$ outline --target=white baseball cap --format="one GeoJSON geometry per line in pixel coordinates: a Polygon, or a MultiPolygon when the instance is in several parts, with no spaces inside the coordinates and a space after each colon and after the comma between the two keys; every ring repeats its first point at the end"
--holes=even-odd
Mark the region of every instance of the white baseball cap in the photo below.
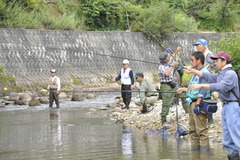
{"type": "Polygon", "coordinates": [[[125,64],[129,64],[129,61],[126,59],[124,59],[122,63],[125,64]]]}
{"type": "Polygon", "coordinates": [[[49,71],[52,73],[56,73],[56,69],[53,69],[49,71]]]}

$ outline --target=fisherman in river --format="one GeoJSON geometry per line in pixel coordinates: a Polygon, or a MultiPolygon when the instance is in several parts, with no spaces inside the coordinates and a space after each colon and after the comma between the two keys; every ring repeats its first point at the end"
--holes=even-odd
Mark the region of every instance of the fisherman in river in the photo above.
{"type": "MultiPolygon", "coordinates": [[[[197,110],[201,104],[202,100],[205,99],[209,99],[211,98],[210,91],[205,89],[199,89],[191,90],[187,88],[179,88],[176,92],[181,93],[186,92],[187,97],[188,95],[187,101],[188,101],[190,105],[189,110],[189,132],[191,143],[192,150],[207,151],[209,150],[209,139],[208,135],[207,118],[207,113],[200,112],[197,110]]],[[[203,53],[199,52],[194,52],[191,57],[191,66],[196,69],[203,72],[208,72],[208,71],[204,65],[204,60],[205,58],[203,53]]],[[[196,75],[193,75],[190,80],[189,85],[194,84],[201,84],[206,83],[206,81],[200,77],[196,75]]]]}
{"type": "MultiPolygon", "coordinates": [[[[174,93],[169,93],[176,91],[177,85],[173,80],[173,75],[175,67],[179,64],[178,61],[173,61],[170,65],[170,57],[168,53],[173,51],[172,50],[171,48],[167,48],[164,52],[159,55],[160,65],[158,71],[158,73],[161,85],[160,86],[160,90],[163,91],[162,96],[162,109],[161,116],[162,124],[163,126],[167,125],[167,116],[175,95],[177,95],[174,93]]],[[[186,95],[182,94],[178,97],[182,99],[182,104],[185,111],[185,113],[189,113],[189,105],[186,101],[186,95]]]]}
{"type": "Polygon", "coordinates": [[[139,72],[138,71],[135,75],[135,78],[138,83],[139,81],[140,86],[139,91],[139,98],[135,100],[135,104],[140,107],[139,108],[140,112],[145,113],[147,112],[149,107],[154,105],[154,104],[158,99],[158,94],[155,87],[149,80],[145,79],[143,73],[139,72]]]}
{"type": "Polygon", "coordinates": [[[221,51],[215,56],[211,56],[212,60],[216,60],[216,65],[219,71],[218,74],[212,74],[194,69],[190,67],[186,67],[185,71],[188,73],[192,73],[204,79],[208,83],[204,84],[193,84],[188,87],[191,89],[199,89],[201,88],[208,89],[211,91],[218,91],[220,96],[221,101],[223,102],[222,113],[222,127],[223,131],[222,136],[222,142],[224,146],[228,153],[228,160],[239,160],[240,144],[240,108],[238,98],[239,100],[239,90],[238,77],[235,71],[230,68],[232,68],[230,55],[227,52],[221,51]]]}
{"type": "MultiPolygon", "coordinates": [[[[204,66],[205,66],[210,73],[214,73],[216,66],[214,60],[210,59],[212,58],[210,57],[215,55],[208,49],[208,42],[204,39],[198,39],[193,45],[197,51],[202,52],[204,54],[205,58],[204,66]]],[[[208,113],[208,125],[211,126],[209,125],[213,124],[213,115],[212,113],[208,113]]],[[[213,92],[211,93],[216,95],[216,93],[217,93],[218,96],[218,93],[216,92],[213,92]]]]}
{"type": "Polygon", "coordinates": [[[60,78],[58,77],[55,69],[53,69],[49,72],[51,72],[51,76],[49,80],[48,88],[46,88],[50,91],[49,98],[49,107],[52,108],[53,106],[53,101],[55,101],[57,109],[58,108],[60,107],[59,102],[59,95],[61,86],[60,82],[60,78]]]}
{"type": "Polygon", "coordinates": [[[123,67],[120,72],[118,76],[114,79],[111,81],[115,82],[119,80],[121,80],[121,95],[123,99],[123,101],[125,105],[122,109],[129,109],[129,107],[131,100],[132,95],[131,90],[131,88],[134,83],[134,79],[133,72],[129,66],[129,61],[126,59],[124,59],[122,63],[123,65],[123,67]]]}

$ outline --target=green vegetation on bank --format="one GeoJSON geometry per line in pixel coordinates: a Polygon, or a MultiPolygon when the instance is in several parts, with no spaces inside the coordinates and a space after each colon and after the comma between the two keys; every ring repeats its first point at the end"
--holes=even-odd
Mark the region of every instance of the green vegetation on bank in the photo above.
{"type": "MultiPolygon", "coordinates": [[[[128,15],[126,11],[118,2],[118,0],[0,0],[0,27],[43,29],[70,30],[110,31],[123,31],[127,30],[136,31],[141,31],[145,32],[143,29],[129,13],[128,15]]],[[[166,35],[170,35],[173,31],[180,32],[189,32],[201,30],[214,31],[221,32],[238,31],[240,27],[240,5],[239,0],[213,0],[209,1],[197,0],[144,0],[119,0],[124,5],[153,33],[159,38],[166,35]]]]}

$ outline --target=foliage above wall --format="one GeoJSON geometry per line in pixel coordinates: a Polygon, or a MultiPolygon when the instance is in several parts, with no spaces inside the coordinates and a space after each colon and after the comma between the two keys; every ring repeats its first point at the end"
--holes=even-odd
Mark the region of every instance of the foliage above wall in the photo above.
{"type": "Polygon", "coordinates": [[[123,31],[127,30],[136,31],[143,31],[142,29],[132,16],[128,14],[124,8],[118,3],[119,1],[128,8],[129,11],[133,13],[159,38],[165,35],[169,35],[173,32],[186,32],[205,31],[203,30],[222,32],[239,31],[240,27],[240,5],[239,0],[186,0],[103,0],[0,0],[0,27],[26,28],[45,29],[70,30],[115,31],[123,31]]]}

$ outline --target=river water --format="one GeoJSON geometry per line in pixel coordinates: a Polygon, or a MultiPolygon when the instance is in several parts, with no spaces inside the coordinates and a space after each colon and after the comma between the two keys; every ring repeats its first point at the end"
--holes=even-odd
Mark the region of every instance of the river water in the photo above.
{"type": "Polygon", "coordinates": [[[97,99],[87,100],[83,102],[61,102],[61,109],[49,109],[47,104],[36,107],[22,106],[8,106],[4,108],[0,108],[0,160],[6,160],[19,159],[23,160],[30,159],[37,159],[41,160],[46,159],[83,159],[141,159],[145,160],[164,159],[179,159],[183,160],[192,159],[196,160],[200,159],[205,160],[209,159],[220,160],[226,159],[226,153],[222,146],[218,144],[211,144],[211,150],[207,153],[201,153],[190,151],[191,146],[187,139],[177,139],[173,137],[163,137],[159,133],[147,134],[140,130],[127,128],[110,120],[109,112],[97,109],[106,104],[115,102],[114,95],[99,95],[97,99]]]}

